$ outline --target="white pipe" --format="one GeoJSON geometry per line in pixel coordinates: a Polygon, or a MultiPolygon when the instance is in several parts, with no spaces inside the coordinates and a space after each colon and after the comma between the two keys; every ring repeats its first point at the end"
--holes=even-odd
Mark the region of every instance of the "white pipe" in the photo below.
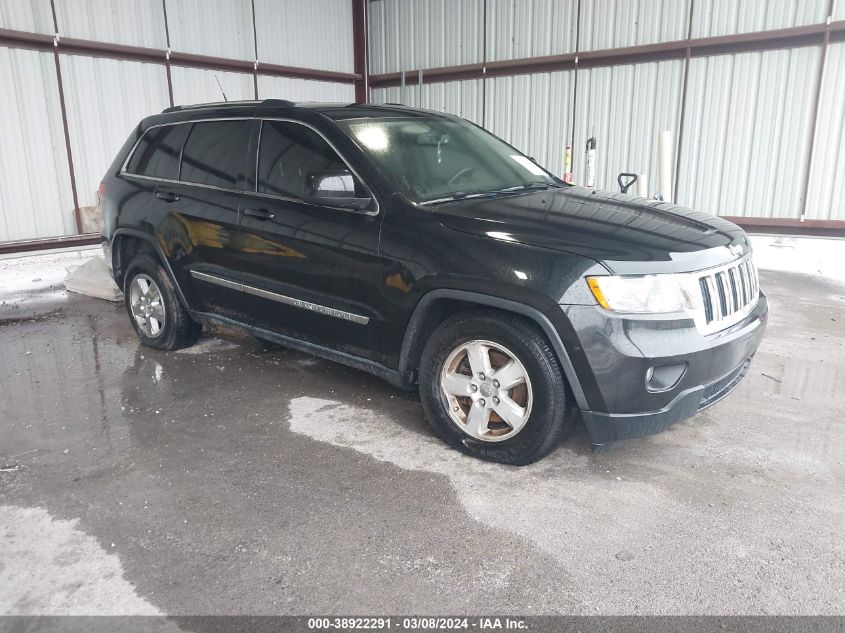
{"type": "Polygon", "coordinates": [[[670,131],[661,131],[658,136],[658,162],[659,172],[658,191],[664,201],[672,202],[672,174],[673,152],[673,133],[670,131]]]}
{"type": "Polygon", "coordinates": [[[595,188],[596,160],[596,139],[591,137],[586,143],[585,166],[585,186],[588,188],[595,188]]]}
{"type": "Polygon", "coordinates": [[[648,174],[639,174],[637,178],[637,196],[647,198],[649,197],[648,190],[648,174]]]}

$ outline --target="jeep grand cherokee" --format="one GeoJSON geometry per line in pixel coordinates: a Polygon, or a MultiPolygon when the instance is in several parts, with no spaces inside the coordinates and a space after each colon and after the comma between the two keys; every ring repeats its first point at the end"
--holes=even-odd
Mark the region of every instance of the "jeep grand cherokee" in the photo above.
{"type": "Polygon", "coordinates": [[[655,433],[720,400],[741,381],[763,336],[768,312],[745,233],[729,221],[674,205],[569,186],[511,146],[477,126],[451,115],[391,105],[294,104],[280,99],[171,108],[140,121],[101,183],[104,248],[116,282],[124,289],[129,318],[144,346],[172,350],[195,343],[205,322],[237,326],[257,336],[369,371],[404,389],[418,388],[426,415],[435,433],[452,446],[480,459],[525,465],[549,453],[581,417],[595,450],[625,439],[655,433]]]}

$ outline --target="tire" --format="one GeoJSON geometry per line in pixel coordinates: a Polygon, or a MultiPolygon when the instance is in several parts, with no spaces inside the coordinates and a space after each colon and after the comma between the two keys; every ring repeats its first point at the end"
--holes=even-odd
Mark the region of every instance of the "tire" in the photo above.
{"type": "Polygon", "coordinates": [[[125,303],[130,320],[142,344],[151,348],[166,350],[176,350],[191,346],[196,343],[201,334],[202,326],[191,318],[180,302],[176,293],[174,283],[159,261],[147,254],[136,256],[129,264],[124,282],[125,303]],[[133,312],[133,302],[137,304],[136,298],[146,302],[142,308],[147,311],[138,316],[133,312]],[[143,292],[144,286],[148,287],[148,293],[143,292]]]}
{"type": "Polygon", "coordinates": [[[452,447],[479,459],[511,465],[528,465],[549,454],[571,430],[575,422],[573,401],[557,360],[546,338],[535,325],[518,316],[496,311],[478,311],[455,315],[441,324],[428,341],[421,358],[419,377],[419,391],[428,422],[436,434],[452,447]],[[480,378],[475,370],[483,364],[485,356],[489,361],[484,377],[480,378]],[[470,366],[470,354],[477,360],[470,366]],[[508,364],[508,372],[499,372],[508,364]],[[485,424],[484,415],[490,416],[485,424]]]}

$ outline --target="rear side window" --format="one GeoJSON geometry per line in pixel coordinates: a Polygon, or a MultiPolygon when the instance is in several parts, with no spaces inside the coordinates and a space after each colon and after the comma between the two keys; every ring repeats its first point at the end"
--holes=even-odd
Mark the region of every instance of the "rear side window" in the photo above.
{"type": "Polygon", "coordinates": [[[168,125],[148,129],[143,136],[138,144],[127,165],[126,172],[144,176],[175,180],[178,176],[179,157],[189,126],[188,125],[168,125]]]}
{"type": "Polygon", "coordinates": [[[231,189],[235,188],[239,180],[243,176],[245,168],[252,122],[251,120],[235,120],[231,121],[198,122],[193,124],[182,154],[180,180],[187,182],[196,183],[231,189]]]}
{"type": "MultiPolygon", "coordinates": [[[[258,192],[301,200],[306,194],[309,175],[340,170],[348,170],[347,166],[337,153],[320,135],[310,128],[303,125],[288,122],[267,120],[263,122],[259,147],[258,174],[258,192]]],[[[364,196],[363,185],[353,176],[354,187],[357,195],[364,196]]]]}

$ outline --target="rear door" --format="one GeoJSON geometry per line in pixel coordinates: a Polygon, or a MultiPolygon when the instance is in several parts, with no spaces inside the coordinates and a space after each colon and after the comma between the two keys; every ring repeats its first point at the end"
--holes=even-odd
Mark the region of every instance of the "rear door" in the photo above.
{"type": "Polygon", "coordinates": [[[169,206],[168,229],[165,233],[167,246],[172,257],[180,262],[185,292],[192,308],[237,320],[243,320],[243,305],[238,272],[234,266],[238,231],[238,215],[239,193],[243,187],[253,128],[253,118],[195,121],[183,125],[189,129],[181,152],[179,173],[175,182],[159,182],[156,191],[158,202],[169,206]]]}
{"type": "Polygon", "coordinates": [[[260,137],[256,167],[255,190],[242,196],[240,229],[243,241],[238,255],[247,300],[252,304],[250,319],[255,325],[344,352],[380,361],[378,340],[384,324],[379,308],[383,284],[378,250],[381,215],[374,197],[367,208],[356,210],[332,207],[306,200],[306,191],[316,174],[348,173],[343,180],[354,185],[356,195],[373,196],[324,135],[311,126],[296,121],[268,119],[259,123],[260,137]]]}

